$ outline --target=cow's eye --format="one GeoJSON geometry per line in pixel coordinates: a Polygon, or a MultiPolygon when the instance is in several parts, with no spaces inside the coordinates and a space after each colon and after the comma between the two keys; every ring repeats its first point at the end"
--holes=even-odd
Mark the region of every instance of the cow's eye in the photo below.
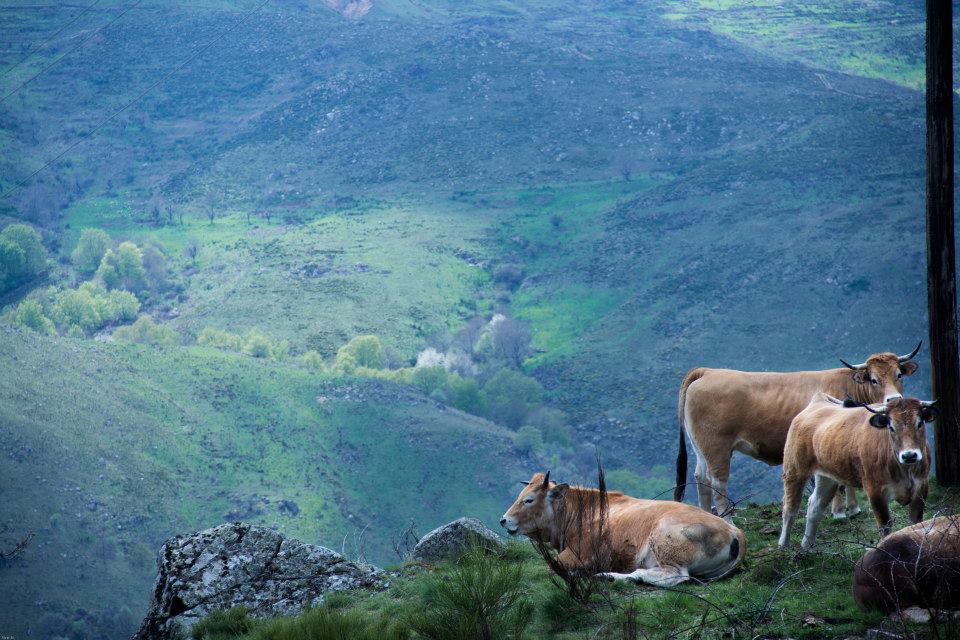
{"type": "Polygon", "coordinates": [[[530,504],[534,502],[534,498],[530,497],[524,500],[524,504],[530,504]]]}
{"type": "Polygon", "coordinates": [[[871,384],[876,385],[878,384],[878,380],[874,378],[871,378],[871,384]]]}
{"type": "Polygon", "coordinates": [[[896,375],[896,377],[898,380],[902,378],[902,373],[898,371],[896,375]]]}

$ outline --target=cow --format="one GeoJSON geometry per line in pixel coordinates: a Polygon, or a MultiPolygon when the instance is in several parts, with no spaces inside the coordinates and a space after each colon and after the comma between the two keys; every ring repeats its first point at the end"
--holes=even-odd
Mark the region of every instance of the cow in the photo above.
{"type": "Polygon", "coordinates": [[[960,609],[960,515],[936,517],[894,532],[865,554],[857,563],[854,570],[853,593],[857,605],[864,611],[878,610],[889,615],[897,615],[906,620],[917,622],[928,622],[932,614],[937,616],[960,609]]]}
{"type": "Polygon", "coordinates": [[[908,507],[910,521],[914,523],[921,521],[927,494],[930,453],[924,425],[936,419],[937,410],[933,403],[911,398],[893,398],[882,404],[871,405],[857,404],[850,400],[842,401],[819,392],[791,423],[784,452],[783,483],[783,522],[779,545],[784,548],[788,543],[791,528],[799,509],[804,486],[813,475],[816,479],[814,492],[809,499],[805,531],[801,544],[804,549],[813,546],[820,521],[839,484],[865,489],[882,536],[889,534],[891,523],[888,503],[891,498],[908,507]]]}
{"type": "Polygon", "coordinates": [[[538,543],[548,545],[558,552],[557,560],[566,569],[573,573],[591,572],[610,580],[627,580],[661,586],[673,586],[693,578],[704,580],[719,579],[731,573],[741,561],[746,551],[746,541],[740,529],[718,517],[687,504],[670,501],[638,499],[616,492],[607,492],[605,517],[595,508],[601,495],[599,490],[550,481],[548,472],[535,474],[499,522],[511,536],[523,535],[538,543]]]}
{"type": "MultiPolygon", "coordinates": [[[[921,348],[919,343],[912,353],[902,356],[891,353],[874,353],[862,364],[852,365],[841,359],[844,368],[819,371],[784,372],[746,372],[726,369],[696,368],[688,372],[680,387],[678,404],[679,442],[674,500],[683,501],[687,474],[686,438],[689,437],[696,459],[695,477],[700,508],[710,511],[716,502],[716,512],[729,520],[731,512],[727,489],[732,453],[738,451],[771,465],[782,465],[784,446],[791,421],[808,403],[813,394],[821,391],[837,397],[849,397],[864,403],[882,402],[903,395],[902,377],[912,375],[919,367],[913,359],[921,348]]],[[[846,501],[851,516],[858,513],[855,492],[849,490],[846,501]]],[[[843,503],[836,501],[833,512],[835,517],[843,517],[843,503]]]]}

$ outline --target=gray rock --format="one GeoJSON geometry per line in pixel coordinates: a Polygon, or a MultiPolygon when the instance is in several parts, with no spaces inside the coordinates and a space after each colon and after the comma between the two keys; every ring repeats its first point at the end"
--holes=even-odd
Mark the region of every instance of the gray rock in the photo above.
{"type": "Polygon", "coordinates": [[[427,563],[434,563],[458,557],[468,545],[473,542],[493,551],[500,551],[505,547],[505,543],[499,536],[484,525],[478,519],[464,517],[435,529],[424,536],[415,547],[412,556],[414,560],[427,563]]]}
{"type": "Polygon", "coordinates": [[[330,549],[287,538],[268,528],[240,523],[229,523],[189,535],[172,538],[163,545],[158,556],[158,576],[148,612],[134,640],[172,640],[214,610],[244,605],[252,617],[294,616],[322,602],[325,593],[358,588],[382,589],[386,586],[385,575],[376,567],[354,564],[330,549]]]}

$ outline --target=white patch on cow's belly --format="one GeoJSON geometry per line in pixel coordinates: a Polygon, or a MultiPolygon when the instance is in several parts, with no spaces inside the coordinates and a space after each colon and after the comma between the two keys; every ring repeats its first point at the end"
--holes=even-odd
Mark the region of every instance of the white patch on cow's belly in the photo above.
{"type": "Polygon", "coordinates": [[[754,457],[758,457],[758,450],[752,443],[742,440],[738,440],[733,449],[748,456],[754,457]]]}

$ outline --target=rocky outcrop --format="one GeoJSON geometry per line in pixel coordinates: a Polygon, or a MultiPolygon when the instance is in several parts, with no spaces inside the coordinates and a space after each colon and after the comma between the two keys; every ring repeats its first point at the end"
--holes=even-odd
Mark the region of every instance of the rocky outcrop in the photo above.
{"type": "Polygon", "coordinates": [[[498,551],[504,548],[505,544],[501,538],[475,518],[468,518],[464,517],[435,529],[424,536],[415,547],[412,556],[414,560],[431,564],[458,557],[466,547],[472,544],[479,544],[492,551],[498,551]]]}
{"type": "Polygon", "coordinates": [[[330,549],[287,538],[269,528],[233,522],[187,536],[178,536],[164,543],[158,558],[158,577],[148,612],[134,640],[170,640],[215,609],[228,609],[242,604],[253,617],[289,616],[299,614],[306,608],[320,604],[326,593],[357,588],[383,589],[386,585],[383,573],[374,567],[352,563],[330,549]]]}

